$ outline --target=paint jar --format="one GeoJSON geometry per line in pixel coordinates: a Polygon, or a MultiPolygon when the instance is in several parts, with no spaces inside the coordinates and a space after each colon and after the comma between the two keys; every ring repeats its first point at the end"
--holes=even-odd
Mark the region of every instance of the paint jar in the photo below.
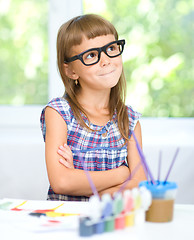
{"type": "Polygon", "coordinates": [[[154,185],[151,181],[144,181],[139,184],[139,187],[143,186],[145,187],[151,192],[152,196],[152,201],[151,205],[146,213],[146,221],[153,222],[169,222],[173,220],[174,205],[174,201],[176,196],[177,189],[177,185],[175,182],[171,182],[165,181],[167,182],[161,181],[156,181],[154,185]]]}
{"type": "Polygon", "coordinates": [[[94,233],[94,224],[92,224],[92,222],[90,218],[86,216],[83,216],[79,218],[79,235],[83,237],[88,237],[93,235],[94,233]]]}

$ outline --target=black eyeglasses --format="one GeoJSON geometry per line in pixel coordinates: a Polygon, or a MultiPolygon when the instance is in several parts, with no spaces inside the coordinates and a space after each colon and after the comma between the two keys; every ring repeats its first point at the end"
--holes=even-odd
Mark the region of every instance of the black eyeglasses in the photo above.
{"type": "Polygon", "coordinates": [[[108,57],[113,58],[118,56],[122,54],[123,50],[124,50],[125,40],[118,40],[109,43],[104,46],[99,48],[95,48],[89,49],[83,52],[78,55],[76,55],[64,61],[64,63],[68,63],[74,61],[78,59],[85,65],[88,66],[93,65],[99,62],[101,54],[101,52],[104,52],[108,57]]]}

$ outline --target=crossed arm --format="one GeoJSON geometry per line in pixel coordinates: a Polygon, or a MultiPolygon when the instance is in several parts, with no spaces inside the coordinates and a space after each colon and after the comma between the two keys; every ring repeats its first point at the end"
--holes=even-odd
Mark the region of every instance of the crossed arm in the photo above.
{"type": "MultiPolygon", "coordinates": [[[[48,176],[50,184],[55,193],[59,194],[63,194],[79,196],[83,195],[88,196],[92,195],[92,191],[91,189],[84,171],[78,169],[74,169],[72,153],[70,149],[67,145],[67,126],[65,122],[62,118],[53,108],[47,107],[45,113],[46,128],[45,149],[45,156],[48,176]]],[[[126,180],[130,173],[128,167],[124,166],[119,166],[121,167],[115,169],[104,171],[90,171],[90,175],[100,195],[106,192],[112,193],[118,189],[122,183],[126,180]]],[[[128,162],[132,172],[136,165],[136,163],[140,160],[136,149],[134,140],[131,139],[131,141],[128,148],[128,162]],[[136,154],[133,157],[132,153],[136,154]],[[130,156],[129,154],[130,149],[130,156]]],[[[145,176],[143,172],[143,169],[139,169],[132,180],[128,183],[127,188],[130,188],[136,185],[140,180],[144,179],[145,176]]],[[[138,124],[135,131],[138,139],[141,143],[141,131],[140,124],[138,124]]]]}
{"type": "MultiPolygon", "coordinates": [[[[146,180],[146,177],[142,164],[140,164],[141,160],[138,153],[135,140],[134,139],[132,135],[131,137],[128,141],[127,152],[128,150],[127,162],[128,160],[128,165],[130,168],[130,174],[132,174],[132,178],[127,183],[125,186],[125,189],[131,189],[135,187],[138,187],[139,183],[140,182],[146,180]]],[[[138,121],[135,128],[134,132],[139,143],[142,148],[142,144],[141,127],[139,121],[138,121]]],[[[100,196],[101,195],[105,193],[110,193],[111,195],[115,192],[119,190],[122,185],[123,184],[119,184],[119,185],[105,189],[105,190],[99,192],[100,196]]]]}

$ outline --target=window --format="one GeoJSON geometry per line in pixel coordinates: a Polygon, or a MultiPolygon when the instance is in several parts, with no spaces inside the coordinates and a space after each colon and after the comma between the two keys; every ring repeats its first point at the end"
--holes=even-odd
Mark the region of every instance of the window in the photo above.
{"type": "Polygon", "coordinates": [[[35,104],[44,104],[47,102],[48,94],[48,0],[13,0],[15,1],[7,0],[1,0],[0,3],[0,67],[0,104],[16,105],[35,104]]]}
{"type": "Polygon", "coordinates": [[[98,4],[93,0],[84,0],[84,13],[96,13],[101,15],[111,21],[118,31],[120,38],[126,38],[126,44],[123,56],[125,72],[128,87],[127,102],[143,113],[143,116],[156,117],[194,117],[194,71],[193,58],[194,36],[194,6],[192,0],[162,0],[158,1],[152,0],[130,0],[126,1],[116,0],[98,0],[98,4]]]}
{"type": "MultiPolygon", "coordinates": [[[[64,90],[62,82],[57,71],[56,60],[56,36],[60,25],[72,17],[82,13],[82,0],[24,0],[0,0],[0,88],[0,140],[13,139],[13,130],[24,129],[39,129],[39,119],[42,107],[53,97],[60,96],[63,94],[64,90]]],[[[22,141],[26,141],[28,134],[26,134],[22,141]]],[[[16,139],[21,135],[16,135],[16,139]]]]}
{"type": "Polygon", "coordinates": [[[82,13],[82,4],[84,13],[90,12],[99,14],[105,17],[115,25],[121,38],[126,38],[126,43],[125,50],[123,55],[124,65],[128,87],[127,102],[143,113],[143,116],[162,117],[194,117],[194,80],[193,53],[192,49],[194,42],[194,27],[193,23],[194,7],[192,0],[185,1],[181,0],[163,0],[159,1],[151,0],[139,0],[135,1],[131,0],[127,1],[99,0],[97,5],[95,0],[57,0],[0,0],[0,106],[5,105],[44,105],[50,98],[61,95],[64,90],[56,66],[56,36],[59,26],[68,19],[82,13]]]}

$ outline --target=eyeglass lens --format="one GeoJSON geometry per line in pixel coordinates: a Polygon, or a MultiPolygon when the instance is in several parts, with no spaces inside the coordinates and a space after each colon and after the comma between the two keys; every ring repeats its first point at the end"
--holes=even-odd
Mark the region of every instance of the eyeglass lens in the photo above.
{"type": "MultiPolygon", "coordinates": [[[[106,49],[103,49],[106,54],[110,57],[115,57],[121,54],[122,50],[122,44],[117,42],[118,43],[113,43],[107,46],[106,45],[106,49]]],[[[93,64],[97,62],[98,62],[98,58],[100,57],[99,55],[99,51],[95,50],[91,50],[93,51],[88,51],[82,55],[84,63],[88,65],[93,64]]]]}

